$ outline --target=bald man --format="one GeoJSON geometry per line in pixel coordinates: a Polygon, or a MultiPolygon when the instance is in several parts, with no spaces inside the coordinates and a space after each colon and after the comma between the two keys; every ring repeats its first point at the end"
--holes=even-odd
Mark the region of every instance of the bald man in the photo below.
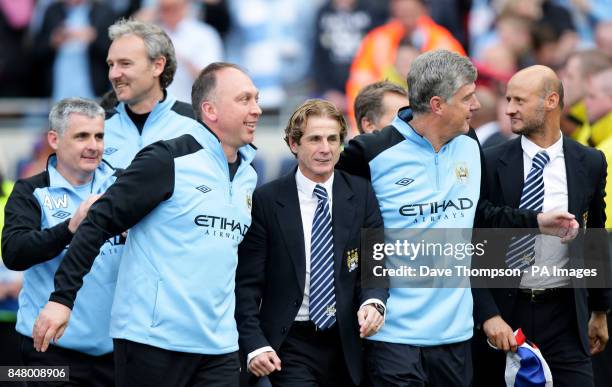
{"type": "MultiPolygon", "coordinates": [[[[593,386],[593,378],[590,355],[602,351],[608,339],[605,311],[609,308],[609,291],[605,289],[586,289],[577,285],[574,278],[559,276],[534,276],[529,267],[540,266],[572,267],[575,258],[582,256],[580,244],[564,245],[557,240],[539,236],[535,239],[535,255],[514,289],[473,289],[475,326],[479,327],[474,337],[474,354],[475,386],[504,386],[505,351],[516,351],[518,345],[512,332],[521,327],[527,338],[538,345],[551,370],[555,387],[564,386],[593,386]],[[486,339],[499,350],[489,348],[486,339]]],[[[520,137],[499,146],[484,150],[490,201],[497,205],[506,205],[517,208],[531,208],[540,211],[565,210],[575,215],[581,227],[603,228],[605,220],[604,194],[606,177],[606,163],[604,155],[600,151],[587,147],[561,135],[560,124],[563,107],[563,86],[553,71],[546,66],[532,66],[515,74],[508,83],[506,98],[508,102],[506,113],[510,117],[512,131],[520,137]],[[541,207],[536,209],[529,206],[530,201],[541,202],[541,207]],[[540,187],[541,183],[544,189],[532,190],[528,187],[540,187]]]]}

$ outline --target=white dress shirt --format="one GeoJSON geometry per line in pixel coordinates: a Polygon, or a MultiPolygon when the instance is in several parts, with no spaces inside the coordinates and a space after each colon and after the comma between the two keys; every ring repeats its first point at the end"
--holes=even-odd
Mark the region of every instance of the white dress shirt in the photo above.
{"type": "MultiPolygon", "coordinates": [[[[525,180],[531,168],[533,159],[537,153],[543,150],[547,152],[550,158],[543,171],[544,189],[544,198],[542,212],[555,210],[568,211],[568,194],[566,170],[563,148],[563,136],[561,135],[559,140],[546,149],[541,148],[525,136],[521,136],[521,144],[523,151],[524,177],[525,180]]],[[[533,276],[531,269],[524,272],[519,287],[536,289],[560,287],[570,284],[569,277],[559,276],[553,276],[553,266],[560,268],[565,267],[569,261],[567,245],[561,243],[560,239],[554,236],[538,235],[535,242],[535,266],[547,266],[550,275],[539,275],[533,276]]]]}
{"type": "Polygon", "coordinates": [[[332,209],[333,203],[332,197],[333,195],[332,191],[334,175],[333,173],[327,181],[323,183],[318,183],[314,182],[303,175],[298,167],[295,177],[296,181],[304,236],[305,260],[305,281],[304,296],[295,321],[309,321],[309,298],[310,292],[311,246],[312,226],[316,210],[318,203],[318,199],[314,193],[315,185],[320,185],[324,187],[327,192],[330,215],[330,219],[333,213],[332,209]]]}

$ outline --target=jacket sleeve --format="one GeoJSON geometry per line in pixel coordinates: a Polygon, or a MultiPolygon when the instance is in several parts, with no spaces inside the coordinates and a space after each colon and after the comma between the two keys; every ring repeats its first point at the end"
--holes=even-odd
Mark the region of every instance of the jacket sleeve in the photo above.
{"type": "Polygon", "coordinates": [[[85,220],[79,227],[66,254],[55,275],[55,290],[50,297],[50,301],[54,301],[72,308],[78,291],[82,285],[84,276],[89,272],[101,247],[107,239],[132,227],[148,214],[160,203],[172,196],[174,185],[174,157],[164,142],[159,142],[145,148],[139,152],[131,164],[98,201],[92,205],[85,220]]]}
{"type": "Polygon", "coordinates": [[[252,223],[244,239],[239,246],[236,279],[236,303],[235,316],[239,333],[240,346],[246,354],[263,347],[270,346],[260,326],[259,307],[261,303],[263,290],[265,282],[266,260],[268,253],[267,231],[263,201],[260,193],[257,189],[253,195],[252,223]]]}
{"type": "MultiPolygon", "coordinates": [[[[383,221],[378,203],[374,192],[370,183],[367,181],[366,188],[367,186],[365,209],[365,219],[362,227],[366,229],[383,229],[384,227],[383,221]]],[[[362,280],[357,281],[359,288],[359,295],[360,299],[359,304],[363,304],[366,300],[373,299],[379,299],[385,306],[389,294],[388,291],[388,287],[382,288],[383,287],[371,288],[362,288],[361,286],[362,280]]],[[[360,269],[370,266],[362,263],[359,264],[360,269]]],[[[368,257],[364,257],[361,253],[361,259],[368,259],[368,257]]],[[[361,273],[358,275],[362,278],[361,273]]]]}
{"type": "Polygon", "coordinates": [[[2,234],[2,258],[6,267],[12,270],[25,270],[35,265],[52,259],[59,255],[70,242],[73,236],[68,227],[69,219],[52,227],[41,230],[41,221],[42,211],[39,203],[33,194],[35,187],[29,182],[21,180],[16,183],[5,207],[5,222],[2,234]]]}
{"type": "MultiPolygon", "coordinates": [[[[595,256],[599,257],[603,260],[601,269],[605,276],[605,285],[609,284],[611,279],[609,278],[610,272],[609,251],[607,238],[609,238],[605,229],[606,216],[605,209],[606,205],[605,203],[607,171],[607,163],[604,154],[598,150],[599,173],[595,183],[597,188],[589,205],[587,225],[587,228],[599,230],[593,230],[594,235],[586,240],[597,243],[595,247],[589,245],[589,249],[595,249],[596,253],[595,256]]],[[[588,288],[588,300],[589,310],[596,311],[608,311],[612,306],[612,289],[598,287],[598,288],[588,288]]]]}
{"type": "Polygon", "coordinates": [[[345,146],[343,151],[335,168],[342,170],[352,175],[360,176],[371,181],[371,177],[369,165],[367,158],[365,145],[363,140],[364,136],[358,136],[354,138],[345,146]]]}
{"type": "Polygon", "coordinates": [[[509,206],[496,206],[489,200],[489,196],[487,184],[487,170],[486,161],[480,144],[473,128],[470,128],[468,135],[474,139],[478,144],[481,162],[481,178],[480,195],[476,211],[474,226],[477,228],[481,227],[486,228],[494,227],[499,228],[531,228],[538,229],[537,212],[530,210],[513,208],[509,206]]]}
{"type": "Polygon", "coordinates": [[[485,321],[497,315],[502,315],[490,290],[486,288],[472,288],[472,293],[474,301],[474,311],[473,309],[474,324],[476,328],[481,328],[485,321]]]}

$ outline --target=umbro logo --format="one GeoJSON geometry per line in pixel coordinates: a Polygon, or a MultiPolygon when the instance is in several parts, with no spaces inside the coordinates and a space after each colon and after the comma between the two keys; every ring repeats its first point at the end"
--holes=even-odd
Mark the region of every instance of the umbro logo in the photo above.
{"type": "Polygon", "coordinates": [[[200,185],[202,186],[196,187],[196,189],[205,194],[211,191],[212,190],[208,187],[204,185],[200,185]]]}
{"type": "Polygon", "coordinates": [[[57,218],[60,219],[64,219],[71,215],[69,214],[71,213],[64,211],[61,210],[52,215],[52,216],[57,218]]]}
{"type": "Polygon", "coordinates": [[[110,155],[118,151],[118,149],[113,147],[108,147],[103,151],[104,155],[110,155]]]}
{"type": "Polygon", "coordinates": [[[413,182],[414,182],[414,179],[406,178],[402,178],[395,183],[396,184],[402,186],[407,186],[413,182]]]}

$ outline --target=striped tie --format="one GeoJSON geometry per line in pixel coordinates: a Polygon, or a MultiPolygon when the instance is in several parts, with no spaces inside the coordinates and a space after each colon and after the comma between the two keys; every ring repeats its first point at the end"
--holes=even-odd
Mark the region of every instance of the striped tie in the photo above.
{"type": "Polygon", "coordinates": [[[333,243],[332,226],[327,193],[324,187],[316,185],[314,193],[318,199],[318,204],[316,209],[312,227],[311,246],[310,300],[310,306],[309,310],[310,320],[320,329],[326,329],[332,326],[335,322],[336,304],[334,290],[333,265],[333,243]]]}
{"type": "MultiPolygon", "coordinates": [[[[533,210],[537,212],[542,212],[544,197],[544,187],[543,170],[550,159],[548,155],[545,151],[539,151],[533,159],[531,169],[528,174],[524,184],[519,208],[533,210]]],[[[517,238],[513,238],[506,256],[506,262],[509,268],[524,270],[534,263],[535,257],[535,241],[536,235],[530,234],[517,238]]]]}

